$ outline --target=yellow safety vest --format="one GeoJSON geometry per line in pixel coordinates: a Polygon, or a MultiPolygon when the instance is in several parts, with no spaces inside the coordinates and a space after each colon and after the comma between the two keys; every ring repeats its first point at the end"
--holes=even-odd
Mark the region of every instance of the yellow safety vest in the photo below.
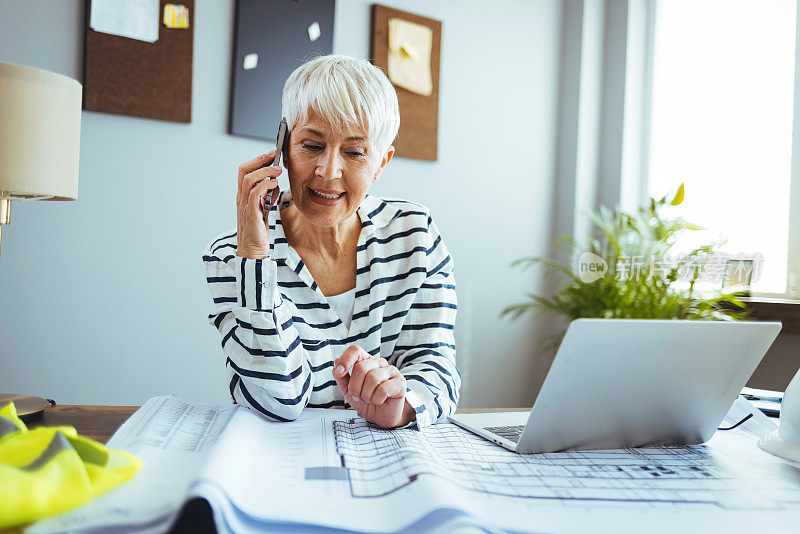
{"type": "Polygon", "coordinates": [[[0,528],[22,524],[58,514],[79,506],[132,478],[139,472],[143,464],[139,458],[125,452],[109,449],[100,443],[78,434],[73,426],[41,427],[29,430],[18,417],[13,402],[0,409],[0,528]]]}

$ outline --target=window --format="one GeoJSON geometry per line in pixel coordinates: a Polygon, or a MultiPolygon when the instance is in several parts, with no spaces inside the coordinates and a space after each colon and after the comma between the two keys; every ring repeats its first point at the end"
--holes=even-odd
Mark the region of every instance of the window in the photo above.
{"type": "Polygon", "coordinates": [[[771,0],[765,3],[746,0],[660,0],[656,5],[654,22],[647,193],[657,198],[676,190],[681,181],[686,184],[686,201],[673,212],[709,230],[694,237],[706,240],[714,234],[728,237],[723,249],[728,255],[759,258],[752,286],[754,294],[783,295],[795,292],[791,274],[800,266],[790,264],[789,231],[792,210],[800,210],[800,206],[789,204],[792,169],[792,132],[795,68],[796,0],[771,0]]]}

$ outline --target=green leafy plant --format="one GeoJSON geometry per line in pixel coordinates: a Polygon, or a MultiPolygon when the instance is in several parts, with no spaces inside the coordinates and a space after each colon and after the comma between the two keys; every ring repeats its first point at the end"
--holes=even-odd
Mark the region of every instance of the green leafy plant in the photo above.
{"type": "Polygon", "coordinates": [[[511,265],[522,267],[543,266],[549,273],[559,275],[558,288],[550,297],[528,292],[526,301],[509,306],[502,311],[500,315],[516,318],[532,310],[550,311],[569,320],[580,318],[596,318],[737,320],[745,317],[745,306],[739,297],[742,288],[726,290],[699,290],[695,287],[709,259],[724,242],[707,243],[681,256],[681,262],[673,264],[665,260],[672,257],[677,238],[683,232],[703,229],[681,218],[664,218],[661,210],[668,204],[676,207],[683,202],[684,188],[683,183],[671,200],[651,198],[648,205],[631,214],[601,207],[599,211],[587,213],[593,226],[593,234],[586,245],[569,238],[561,238],[558,244],[566,244],[566,253],[577,260],[577,269],[551,258],[534,256],[518,259],[511,265]],[[641,258],[640,265],[634,265],[632,258],[641,258]]]}

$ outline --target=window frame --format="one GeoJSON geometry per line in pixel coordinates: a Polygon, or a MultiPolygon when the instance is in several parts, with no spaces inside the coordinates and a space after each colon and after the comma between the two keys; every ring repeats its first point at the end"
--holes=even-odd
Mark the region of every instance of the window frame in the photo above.
{"type": "MultiPolygon", "coordinates": [[[[792,146],[791,150],[789,215],[786,291],[782,293],[751,292],[751,300],[766,299],[785,299],[794,300],[800,297],[800,226],[800,0],[796,0],[794,85],[792,119],[792,146]]],[[[647,0],[646,41],[646,60],[642,74],[645,88],[642,98],[644,105],[641,151],[641,161],[642,177],[639,195],[641,203],[647,200],[650,183],[649,167],[652,126],[651,106],[652,102],[655,39],[658,5],[662,0],[647,0]]]]}

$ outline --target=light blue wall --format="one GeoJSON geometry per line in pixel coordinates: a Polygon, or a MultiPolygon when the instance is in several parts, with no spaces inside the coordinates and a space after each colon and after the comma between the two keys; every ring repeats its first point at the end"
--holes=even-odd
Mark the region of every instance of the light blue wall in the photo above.
{"type": "MultiPolygon", "coordinates": [[[[224,363],[217,332],[205,322],[210,303],[199,253],[212,237],[235,226],[234,202],[237,165],[270,148],[263,142],[226,135],[234,1],[198,0],[194,33],[193,122],[188,125],[83,111],[79,201],[72,203],[14,202],[11,225],[4,227],[0,275],[0,391],[35,394],[56,399],[59,403],[139,404],[152,395],[171,393],[199,400],[227,402],[224,363]]],[[[533,401],[528,386],[537,367],[534,345],[538,329],[531,318],[514,323],[498,319],[499,311],[532,287],[532,277],[507,269],[514,257],[547,251],[552,186],[560,13],[560,1],[412,1],[385,3],[443,21],[438,162],[430,163],[396,157],[371,192],[381,195],[406,198],[428,204],[455,258],[460,305],[456,336],[463,376],[462,406],[518,406],[533,401]]],[[[80,0],[0,0],[0,61],[34,66],[82,79],[84,1],[80,0]]],[[[334,52],[368,57],[371,2],[350,0],[337,4],[334,52]]]]}

